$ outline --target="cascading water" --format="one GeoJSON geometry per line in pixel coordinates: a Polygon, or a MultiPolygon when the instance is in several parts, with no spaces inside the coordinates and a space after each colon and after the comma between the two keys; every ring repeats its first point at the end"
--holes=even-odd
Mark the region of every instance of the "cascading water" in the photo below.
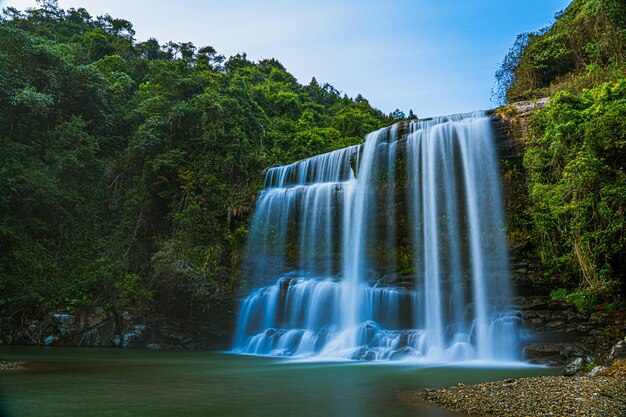
{"type": "Polygon", "coordinates": [[[244,275],[256,288],[242,301],[234,351],[240,353],[280,356],[312,356],[375,360],[411,357],[429,361],[454,361],[473,360],[508,361],[518,359],[517,316],[509,307],[510,292],[499,175],[490,117],[483,112],[417,121],[385,128],[367,135],[364,144],[320,155],[289,165],[269,169],[254,213],[245,258],[244,275]]]}

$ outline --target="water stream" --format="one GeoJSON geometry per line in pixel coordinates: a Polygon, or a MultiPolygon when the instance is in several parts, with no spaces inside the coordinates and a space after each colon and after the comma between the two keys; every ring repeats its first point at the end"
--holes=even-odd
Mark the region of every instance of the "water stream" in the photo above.
{"type": "Polygon", "coordinates": [[[477,360],[499,362],[514,361],[519,358],[518,316],[510,304],[510,288],[499,171],[490,117],[480,112],[398,124],[368,134],[362,144],[269,169],[254,212],[245,258],[244,277],[253,289],[242,301],[233,352],[258,355],[376,360],[407,359],[424,362],[456,362],[477,360]]]}

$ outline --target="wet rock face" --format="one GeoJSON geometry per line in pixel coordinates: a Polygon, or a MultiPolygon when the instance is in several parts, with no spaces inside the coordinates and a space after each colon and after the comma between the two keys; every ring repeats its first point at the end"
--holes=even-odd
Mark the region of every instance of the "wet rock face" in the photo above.
{"type": "Polygon", "coordinates": [[[574,358],[579,359],[583,358],[587,360],[590,351],[588,347],[582,344],[570,343],[532,343],[524,347],[523,352],[524,358],[531,363],[552,366],[556,366],[565,364],[569,362],[574,358]]]}
{"type": "Polygon", "coordinates": [[[508,105],[509,111],[514,112],[518,116],[525,116],[529,115],[540,109],[547,107],[545,106],[552,100],[548,97],[532,101],[530,100],[512,103],[508,105]]]}
{"type": "Polygon", "coordinates": [[[524,146],[523,139],[524,134],[527,132],[530,118],[536,110],[545,108],[551,98],[543,98],[536,101],[525,101],[513,103],[497,109],[493,112],[496,116],[493,125],[498,153],[499,159],[504,160],[521,159],[523,156],[523,150],[524,146]]]}
{"type": "Polygon", "coordinates": [[[0,344],[59,346],[82,346],[128,348],[143,348],[173,350],[192,350],[202,348],[226,348],[230,340],[230,334],[219,334],[220,341],[215,342],[215,330],[207,326],[208,318],[190,323],[172,319],[157,318],[149,311],[128,308],[124,310],[114,311],[97,307],[80,310],[52,312],[40,320],[33,320],[20,327],[19,323],[0,319],[0,344]],[[221,339],[225,339],[226,343],[222,343],[221,339]]]}
{"type": "MultiPolygon", "coordinates": [[[[622,312],[616,312],[598,311],[590,313],[579,313],[574,306],[561,301],[551,300],[547,297],[538,297],[522,297],[517,300],[523,320],[523,324],[529,336],[530,341],[523,349],[524,358],[532,363],[551,365],[565,365],[577,358],[591,356],[596,363],[601,364],[607,363],[606,353],[610,350],[615,341],[621,339],[626,332],[626,314],[622,312]]],[[[625,355],[626,341],[615,348],[615,355],[625,355]]]]}
{"type": "Polygon", "coordinates": [[[519,298],[515,303],[519,308],[528,336],[528,344],[524,347],[524,358],[530,362],[551,365],[566,365],[578,357],[591,355],[597,363],[606,363],[606,354],[614,343],[626,335],[626,314],[622,312],[599,311],[591,313],[581,313],[573,305],[560,301],[550,300],[549,292],[563,284],[545,276],[536,248],[528,236],[523,215],[529,203],[525,169],[522,162],[528,136],[527,132],[534,113],[548,105],[550,98],[534,101],[526,101],[510,104],[494,111],[494,127],[499,158],[501,162],[502,179],[509,233],[509,248],[511,279],[519,298]]]}
{"type": "Polygon", "coordinates": [[[121,315],[113,311],[108,311],[100,307],[96,307],[68,312],[54,312],[40,320],[35,320],[25,328],[14,327],[9,325],[1,327],[0,332],[7,335],[1,341],[7,344],[30,344],[52,346],[56,345],[75,346],[118,347],[143,347],[148,336],[144,323],[146,318],[125,312],[121,315]]]}
{"type": "Polygon", "coordinates": [[[408,346],[404,346],[390,354],[389,359],[392,360],[400,360],[404,359],[409,358],[413,355],[414,355],[414,349],[408,346]]]}

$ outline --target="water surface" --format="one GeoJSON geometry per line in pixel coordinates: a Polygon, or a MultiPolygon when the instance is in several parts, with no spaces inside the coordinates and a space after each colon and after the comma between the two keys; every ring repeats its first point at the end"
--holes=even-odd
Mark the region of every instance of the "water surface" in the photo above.
{"type": "Polygon", "coordinates": [[[1,416],[17,417],[30,416],[137,416],[284,417],[341,417],[450,416],[439,409],[407,407],[397,400],[397,392],[422,387],[433,387],[551,373],[545,368],[517,368],[450,367],[409,364],[374,364],[359,362],[338,362],[332,363],[298,362],[264,357],[244,356],[212,352],[180,352],[77,348],[0,347],[0,359],[29,361],[28,371],[0,373],[1,416]]]}

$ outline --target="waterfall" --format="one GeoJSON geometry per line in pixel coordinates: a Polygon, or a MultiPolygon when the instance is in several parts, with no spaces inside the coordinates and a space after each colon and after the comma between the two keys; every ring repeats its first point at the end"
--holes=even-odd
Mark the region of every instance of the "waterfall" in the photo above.
{"type": "Polygon", "coordinates": [[[518,359],[518,316],[510,307],[510,285],[500,181],[490,117],[481,112],[397,124],[368,134],[362,144],[269,169],[254,212],[244,260],[244,278],[253,289],[241,302],[233,352],[263,355],[305,357],[313,356],[371,360],[412,359],[441,362],[473,360],[509,361],[518,359]]]}

